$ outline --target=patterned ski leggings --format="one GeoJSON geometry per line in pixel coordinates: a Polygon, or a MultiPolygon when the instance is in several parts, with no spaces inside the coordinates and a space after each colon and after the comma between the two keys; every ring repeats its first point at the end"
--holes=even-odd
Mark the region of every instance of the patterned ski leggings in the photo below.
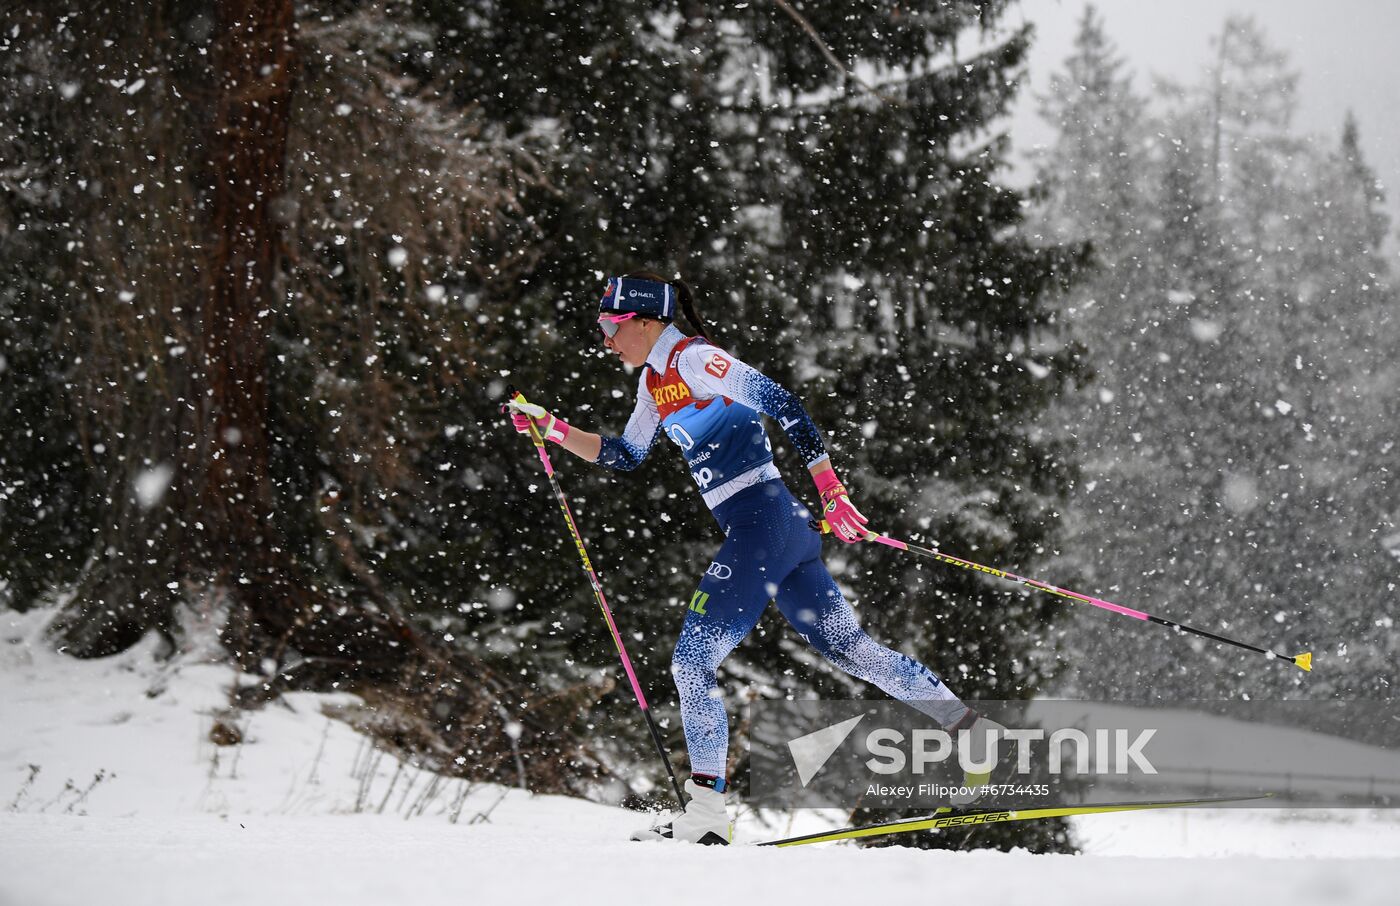
{"type": "Polygon", "coordinates": [[[673,656],[672,671],[677,687],[692,773],[726,777],[729,720],[716,677],[717,667],[752,630],[771,599],[775,600],[781,613],[807,642],[841,669],[934,718],[946,728],[965,716],[967,708],[930,669],[912,658],[877,643],[860,628],[854,612],[820,559],[821,536],[809,527],[810,512],[777,480],[754,485],[725,501],[713,510],[727,537],[692,598],[673,656]]]}

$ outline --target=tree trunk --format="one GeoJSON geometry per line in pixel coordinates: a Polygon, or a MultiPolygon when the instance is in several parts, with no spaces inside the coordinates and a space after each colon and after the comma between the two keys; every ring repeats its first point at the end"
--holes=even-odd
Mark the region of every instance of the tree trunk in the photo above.
{"type": "Polygon", "coordinates": [[[269,208],[282,190],[294,68],[292,0],[222,0],[215,42],[216,105],[208,151],[211,196],[206,290],[200,316],[202,366],[195,377],[201,425],[196,451],[202,483],[190,498],[199,510],[198,556],[210,575],[251,609],[251,626],[277,638],[286,636],[299,610],[285,581],[268,465],[266,358],[276,279],[279,230],[269,208]]]}
{"type": "Polygon", "coordinates": [[[300,574],[281,532],[269,469],[267,351],[279,299],[279,263],[283,228],[273,212],[284,187],[287,143],[297,62],[293,0],[223,0],[215,40],[216,104],[208,151],[210,189],[207,288],[200,319],[202,364],[195,381],[201,421],[197,445],[199,488],[190,498],[199,508],[190,523],[204,525],[196,535],[200,566],[236,605],[226,642],[246,665],[270,656],[279,661],[287,646],[323,663],[341,663],[344,677],[393,675],[420,646],[411,627],[395,616],[348,604],[316,590],[315,579],[300,574]]]}

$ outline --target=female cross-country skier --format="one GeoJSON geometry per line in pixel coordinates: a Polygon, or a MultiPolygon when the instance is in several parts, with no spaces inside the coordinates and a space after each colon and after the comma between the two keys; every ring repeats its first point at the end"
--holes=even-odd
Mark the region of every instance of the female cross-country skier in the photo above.
{"type": "Polygon", "coordinates": [[[726,537],[691,599],[671,660],[692,772],[684,787],[691,799],[671,822],[634,834],[632,838],[727,844],[733,835],[725,800],[729,718],[715,676],[719,664],[754,628],[770,599],[803,638],[835,665],[932,717],[953,734],[980,720],[927,666],[875,641],[859,627],[855,614],[821,560],[821,535],[810,524],[812,514],[792,496],[777,470],[760,413],[778,422],[809,469],[833,534],[847,544],[867,539],[866,521],[832,467],[821,436],[800,400],[785,388],[712,343],[684,281],[668,282],[651,272],[609,278],[597,318],[607,350],[629,366],[641,368],[635,407],[621,436],[602,436],[576,428],[539,406],[521,401],[509,404],[516,429],[527,433],[531,417],[544,436],[585,460],[620,471],[638,467],[663,431],[680,449],[703,496],[726,537]],[[673,323],[678,305],[698,335],[688,336],[673,323]]]}

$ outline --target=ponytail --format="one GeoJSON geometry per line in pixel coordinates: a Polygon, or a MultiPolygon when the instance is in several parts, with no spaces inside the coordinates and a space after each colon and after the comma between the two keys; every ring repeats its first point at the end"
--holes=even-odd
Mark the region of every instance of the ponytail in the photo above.
{"type": "Polygon", "coordinates": [[[637,278],[662,283],[669,283],[677,289],[681,310],[698,335],[702,337],[707,341],[713,342],[713,338],[705,324],[697,314],[695,309],[693,294],[687,283],[682,279],[668,280],[653,272],[647,271],[638,271],[623,275],[627,278],[637,278]]]}
{"type": "Polygon", "coordinates": [[[712,342],[712,338],[705,325],[695,311],[692,291],[684,280],[678,278],[673,284],[678,288],[681,308],[687,319],[702,338],[712,342]]]}

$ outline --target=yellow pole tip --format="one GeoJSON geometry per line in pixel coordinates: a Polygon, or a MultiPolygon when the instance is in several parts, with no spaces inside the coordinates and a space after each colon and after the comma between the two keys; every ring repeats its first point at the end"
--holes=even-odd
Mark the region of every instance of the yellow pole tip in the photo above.
{"type": "Polygon", "coordinates": [[[1300,667],[1303,671],[1311,672],[1312,668],[1312,654],[1310,651],[1294,656],[1293,660],[1296,666],[1300,667]]]}

